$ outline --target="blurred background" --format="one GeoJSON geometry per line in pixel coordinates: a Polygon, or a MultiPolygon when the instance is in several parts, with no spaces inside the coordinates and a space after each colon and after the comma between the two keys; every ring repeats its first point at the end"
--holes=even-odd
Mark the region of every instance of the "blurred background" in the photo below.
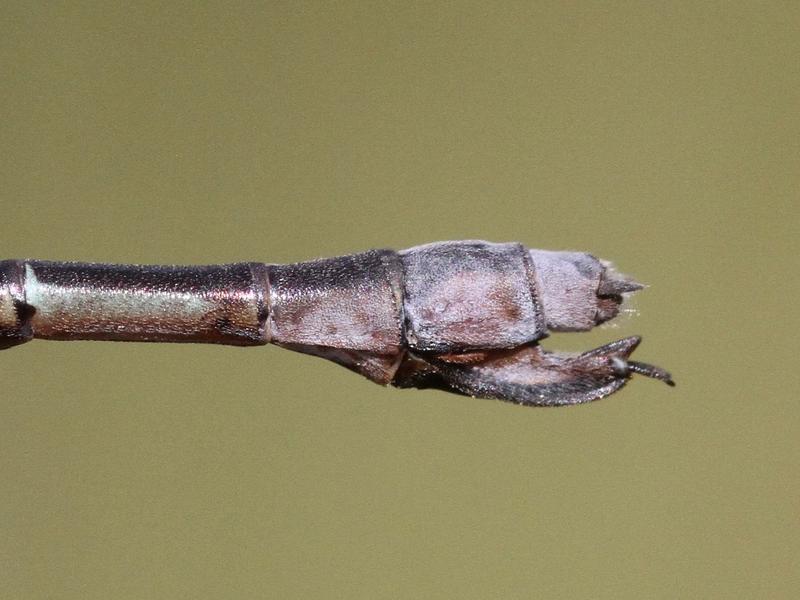
{"type": "Polygon", "coordinates": [[[0,404],[0,598],[791,598],[800,590],[800,404],[798,400],[798,195],[800,185],[800,6],[793,2],[680,2],[232,3],[33,3],[5,2],[0,27],[0,247],[2,257],[148,263],[284,262],[461,237],[520,242],[536,248],[589,250],[650,285],[631,306],[639,313],[590,334],[553,336],[546,347],[581,351],[632,333],[645,337],[636,357],[671,369],[678,388],[639,378],[608,400],[571,409],[533,409],[428,391],[383,389],[326,361],[274,348],[35,342],[2,353],[0,404]]]}

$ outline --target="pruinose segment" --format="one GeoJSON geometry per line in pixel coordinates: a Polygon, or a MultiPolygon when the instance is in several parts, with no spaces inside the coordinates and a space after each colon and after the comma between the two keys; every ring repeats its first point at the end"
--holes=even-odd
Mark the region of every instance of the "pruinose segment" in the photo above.
{"type": "Polygon", "coordinates": [[[382,250],[287,265],[250,263],[210,266],[149,266],[14,260],[0,261],[0,349],[38,338],[57,340],[100,340],[215,343],[245,346],[269,343],[330,359],[379,383],[400,387],[437,388],[475,397],[500,399],[526,405],[546,406],[576,404],[603,398],[621,388],[635,372],[673,384],[670,375],[663,369],[628,358],[641,340],[637,336],[619,340],[577,356],[546,351],[538,343],[552,331],[586,331],[615,317],[625,297],[643,286],[615,272],[610,264],[585,253],[530,250],[517,243],[498,244],[481,241],[438,242],[401,251],[382,250]]]}

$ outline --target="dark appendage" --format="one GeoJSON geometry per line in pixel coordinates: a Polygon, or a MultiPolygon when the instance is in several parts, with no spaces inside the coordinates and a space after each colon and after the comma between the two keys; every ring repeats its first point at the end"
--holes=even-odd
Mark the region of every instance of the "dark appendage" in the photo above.
{"type": "Polygon", "coordinates": [[[605,397],[623,387],[635,372],[673,384],[670,375],[660,368],[627,360],[640,341],[639,337],[629,337],[576,356],[547,352],[536,344],[508,350],[469,355],[414,357],[407,359],[398,371],[394,384],[400,387],[430,387],[448,390],[476,397],[498,399],[531,406],[555,406],[585,403],[605,397]]]}
{"type": "Polygon", "coordinates": [[[636,361],[628,361],[626,366],[630,372],[639,374],[662,381],[671,387],[676,385],[670,373],[663,369],[654,365],[649,364],[636,361]]]}

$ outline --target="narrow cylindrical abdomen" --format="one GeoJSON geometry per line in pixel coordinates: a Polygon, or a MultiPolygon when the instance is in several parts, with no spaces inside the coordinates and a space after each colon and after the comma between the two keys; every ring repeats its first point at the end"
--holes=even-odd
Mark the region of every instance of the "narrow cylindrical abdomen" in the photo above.
{"type": "Polygon", "coordinates": [[[266,268],[263,264],[251,263],[211,266],[153,266],[33,261],[17,261],[24,297],[20,299],[23,312],[27,311],[26,323],[36,338],[63,340],[84,339],[132,341],[204,342],[240,345],[267,344],[265,329],[267,314],[266,268]]]}

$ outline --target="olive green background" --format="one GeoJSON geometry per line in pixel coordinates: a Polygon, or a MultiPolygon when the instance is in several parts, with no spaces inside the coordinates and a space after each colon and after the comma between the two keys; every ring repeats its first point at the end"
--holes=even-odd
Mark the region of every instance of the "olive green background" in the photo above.
{"type": "Polygon", "coordinates": [[[477,238],[593,252],[651,285],[632,303],[639,313],[590,334],[553,336],[546,347],[581,350],[636,332],[645,337],[637,356],[673,370],[678,388],[639,378],[608,400],[568,409],[533,409],[428,391],[383,389],[328,362],[278,349],[171,345],[33,342],[0,355],[0,598],[792,598],[800,592],[800,404],[798,397],[798,242],[800,174],[800,10],[796,2],[768,2],[326,3],[87,3],[50,5],[4,3],[0,33],[0,248],[2,256],[140,263],[282,262],[446,239],[477,238]]]}

